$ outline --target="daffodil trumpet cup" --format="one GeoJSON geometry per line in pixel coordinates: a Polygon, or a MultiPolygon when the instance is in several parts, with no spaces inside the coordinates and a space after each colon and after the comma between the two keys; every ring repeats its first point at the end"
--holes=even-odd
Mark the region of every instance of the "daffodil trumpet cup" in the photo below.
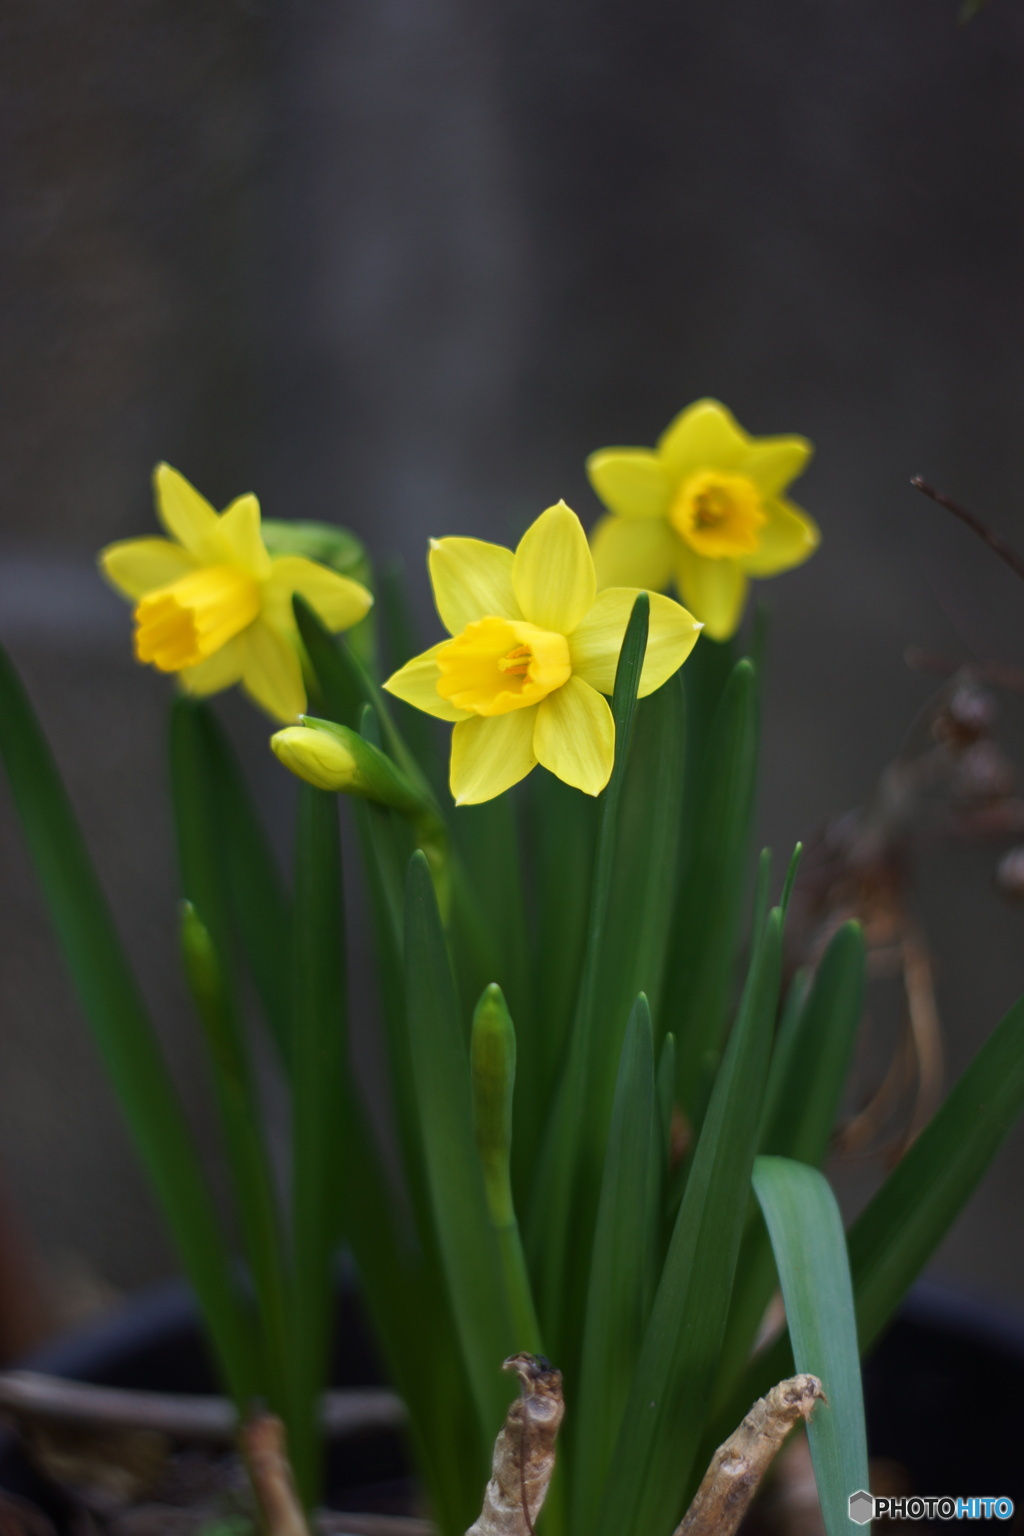
{"type": "Polygon", "coordinates": [[[752,849],[760,726],[759,676],[740,629],[748,582],[800,564],[819,536],[787,490],[810,456],[803,437],[751,438],[717,401],[686,408],[652,449],[603,449],[588,464],[606,514],[591,538],[564,501],[541,510],[514,549],[464,535],[432,539],[427,564],[440,624],[432,646],[410,657],[406,600],[373,606],[374,576],[360,543],[344,530],[264,522],[252,495],[218,510],[166,464],[154,474],[161,537],[121,540],[102,551],[102,573],[131,602],[135,654],[171,692],[169,754],[185,977],[214,1090],[229,1209],[218,1202],[53,758],[16,673],[0,652],[0,750],[67,965],[199,1305],[225,1386],[243,1414],[257,1397],[283,1422],[306,1515],[322,1500],[323,1459],[316,1406],[328,1380],[337,1257],[350,1253],[388,1372],[403,1398],[424,1501],[441,1536],[463,1536],[485,1503],[481,1535],[594,1536],[671,1536],[712,1461],[697,1505],[718,1507],[730,1466],[760,1458],[757,1401],[783,1380],[821,1383],[808,1433],[827,1536],[849,1536],[848,1498],[869,1478],[859,1362],[935,1250],[1024,1105],[1024,1005],[1012,1009],[846,1233],[824,1168],[846,1092],[866,983],[861,927],[837,917],[801,933],[795,859],[782,879],[752,849]],[[272,747],[295,802],[292,875],[287,877],[212,696],[238,684],[274,725],[272,747]],[[363,953],[350,1036],[346,898],[363,953]],[[785,925],[813,960],[793,978],[782,964],[785,925]],[[268,1056],[278,1067],[274,1120],[260,1089],[268,1056]]]}

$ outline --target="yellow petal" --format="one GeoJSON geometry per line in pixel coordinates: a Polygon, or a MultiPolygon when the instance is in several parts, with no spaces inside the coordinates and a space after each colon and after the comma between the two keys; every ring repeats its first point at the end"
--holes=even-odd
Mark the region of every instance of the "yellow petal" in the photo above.
{"type": "Polygon", "coordinates": [[[218,531],[232,562],[239,565],[257,580],[265,580],[271,573],[271,560],[262,539],[260,507],[256,495],[246,494],[234,500],[220,516],[218,531]]]}
{"type": "Polygon", "coordinates": [[[676,417],[658,441],[658,453],[674,478],[703,468],[736,469],[749,449],[751,441],[727,409],[716,400],[704,399],[692,404],[676,417]]]}
{"type": "Polygon", "coordinates": [[[143,538],[119,541],[104,548],[98,556],[99,567],[106,579],[128,598],[136,600],[196,569],[197,559],[180,545],[161,538],[143,538]]]}
{"type": "Polygon", "coordinates": [[[187,692],[197,696],[206,696],[223,690],[241,681],[245,659],[245,647],[244,636],[236,636],[204,661],[195,666],[183,669],[178,675],[182,686],[187,692]]]}
{"type": "Polygon", "coordinates": [[[219,535],[217,512],[181,474],[166,463],[160,463],[154,468],[153,479],[158,517],[165,528],[180,544],[202,560],[217,562],[223,558],[223,548],[219,535]]]}
{"type": "Polygon", "coordinates": [[[416,708],[446,721],[457,722],[471,718],[471,713],[457,708],[437,693],[437,683],[441,674],[436,659],[438,650],[450,641],[444,641],[409,661],[383,684],[384,689],[416,708]]]}
{"type": "Polygon", "coordinates": [[[450,771],[450,788],[457,805],[476,804],[493,798],[521,780],[537,764],[533,746],[536,706],[493,717],[473,717],[456,724],[453,731],[450,771]]]}
{"type": "Polygon", "coordinates": [[[753,553],[741,557],[739,564],[748,575],[756,577],[770,576],[801,564],[813,554],[820,542],[820,531],[808,514],[794,504],[784,500],[765,502],[764,509],[768,516],[768,523],[760,529],[758,549],[753,553]]]}
{"type": "Polygon", "coordinates": [[[333,632],[348,629],[365,616],[373,602],[372,594],[361,584],[303,556],[282,556],[273,559],[269,576],[262,586],[262,598],[265,616],[277,629],[287,631],[294,628],[292,597],[297,592],[311,605],[327,628],[333,632]]]}
{"type": "Polygon", "coordinates": [[[306,709],[306,698],[298,652],[294,644],[262,618],[253,622],[237,641],[244,649],[242,682],[245,689],[255,701],[273,717],[285,723],[294,722],[306,709]]]}
{"type": "Polygon", "coordinates": [[[662,520],[628,520],[610,515],[599,520],[592,534],[592,551],[599,589],[611,586],[630,586],[660,591],[668,587],[678,559],[679,541],[669,524],[662,520]]]}
{"type": "Polygon", "coordinates": [[[515,598],[512,581],[513,556],[511,551],[501,546],[470,538],[449,537],[431,541],[428,563],[437,611],[450,634],[457,635],[470,623],[490,616],[520,619],[524,617],[515,598]]]}
{"type": "Polygon", "coordinates": [[[525,533],[515,552],[513,574],[515,594],[525,618],[542,629],[570,634],[592,605],[597,590],[593,559],[579,518],[563,501],[542,513],[525,533]]]}
{"type": "Polygon", "coordinates": [[[601,449],[590,455],[585,466],[597,495],[612,512],[626,519],[648,519],[666,516],[672,484],[658,455],[647,449],[601,449]]]}
{"type": "MultiPolygon", "coordinates": [[[[606,695],[612,693],[619,654],[628,621],[638,592],[634,589],[609,588],[599,594],[590,612],[569,640],[574,675],[606,695]]],[[[678,670],[692,650],[701,626],[685,608],[667,597],[652,592],[650,596],[650,615],[648,641],[638,695],[644,697],[653,692],[678,670]]]]}
{"type": "Polygon", "coordinates": [[[754,438],[740,464],[742,472],[753,480],[765,498],[776,497],[797,477],[804,471],[813,453],[813,445],[804,437],[792,435],[754,438]]]}
{"type": "Polygon", "coordinates": [[[741,620],[748,586],[747,578],[740,564],[735,560],[706,558],[682,546],[682,551],[676,577],[683,599],[696,617],[704,623],[708,637],[717,640],[726,640],[734,634],[741,620]]]}
{"type": "Polygon", "coordinates": [[[606,699],[579,676],[573,676],[564,686],[547,697],[537,708],[533,744],[538,761],[560,779],[590,795],[598,795],[607,783],[614,763],[615,728],[612,714],[606,699]]]}

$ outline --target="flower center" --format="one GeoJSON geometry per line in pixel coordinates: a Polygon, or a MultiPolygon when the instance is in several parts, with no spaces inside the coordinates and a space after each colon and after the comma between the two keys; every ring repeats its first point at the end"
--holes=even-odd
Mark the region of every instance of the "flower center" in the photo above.
{"type": "Polygon", "coordinates": [[[253,578],[233,565],[205,567],[143,597],[136,607],[135,655],[139,661],[152,664],[162,671],[173,672],[199,664],[249,625],[260,613],[259,587],[253,578]]]}
{"type": "Polygon", "coordinates": [[[696,472],[683,481],[669,511],[669,519],[678,534],[698,553],[713,558],[734,557],[756,551],[760,541],[760,530],[767,521],[760,492],[753,482],[745,476],[707,469],[696,472]]]}
{"type": "Polygon", "coordinates": [[[435,655],[440,674],[436,689],[440,696],[459,708],[484,716],[495,716],[537,703],[569,679],[571,668],[568,643],[564,635],[539,628],[526,622],[490,617],[470,623],[460,634],[442,645],[435,655]]]}

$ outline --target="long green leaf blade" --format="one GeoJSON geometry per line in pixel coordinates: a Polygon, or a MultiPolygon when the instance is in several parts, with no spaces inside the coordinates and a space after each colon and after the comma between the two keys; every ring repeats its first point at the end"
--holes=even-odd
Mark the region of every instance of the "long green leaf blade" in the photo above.
{"type": "Polygon", "coordinates": [[[288,1030],[290,979],[290,904],[274,852],[231,744],[212,710],[205,705],[197,711],[202,732],[204,750],[221,834],[232,924],[262,1006],[268,1026],[285,1067],[289,1064],[288,1030]]]}
{"type": "Polygon", "coordinates": [[[751,661],[738,662],[719,702],[696,783],[690,817],[693,838],[673,922],[673,964],[666,982],[661,1014],[663,1031],[673,1030],[677,1041],[678,1094],[683,1109],[692,1112],[709,1053],[717,1052],[724,1031],[732,986],[740,923],[745,899],[758,748],[758,706],[756,673],[751,661]]]}
{"type": "Polygon", "coordinates": [[[593,1530],[605,1472],[618,1433],[652,1298],[659,1209],[662,1136],[656,1098],[652,1027],[646,998],[641,996],[634,1005],[622,1048],[593,1245],[577,1405],[571,1430],[574,1449],[572,1514],[574,1531],[584,1533],[593,1530]]]}
{"type": "Polygon", "coordinates": [[[822,1163],[834,1130],[863,1007],[866,957],[861,925],[851,921],[838,930],[830,942],[792,1029],[779,1035],[770,1072],[761,1149],[766,1155],[780,1155],[818,1167],[822,1163]]]}
{"type": "Polygon", "coordinates": [[[283,1236],[270,1160],[263,1132],[263,1121],[252,1069],[213,941],[192,903],[184,902],[182,917],[181,940],[186,976],[206,1038],[238,1214],[258,1306],[262,1391],[272,1409],[290,1422],[291,1400],[287,1382],[291,1357],[283,1236]]]}
{"type": "Polygon", "coordinates": [[[227,1384],[237,1402],[245,1405],[258,1387],[253,1375],[251,1325],[242,1299],[233,1282],[229,1256],[201,1166],[148,1017],[60,776],[30,703],[6,655],[0,649],[0,747],[41,884],[73,981],[106,1067],[207,1322],[227,1384]]]}
{"type": "Polygon", "coordinates": [[[634,603],[617,664],[612,709],[615,725],[615,760],[611,778],[602,795],[587,940],[569,1052],[534,1181],[527,1238],[538,1276],[539,1308],[546,1337],[570,1373],[575,1360],[573,1345],[585,1293],[577,1286],[571,1299],[567,1277],[573,1255],[588,1256],[592,1239],[591,1212],[581,1210],[577,1199],[584,1157],[596,1157],[599,1170],[602,1143],[590,1094],[595,1049],[594,1020],[600,1004],[600,969],[611,898],[618,820],[649,627],[649,598],[642,592],[634,603]]]}
{"type": "MultiPolygon", "coordinates": [[[[293,984],[293,1013],[290,1031],[292,1059],[293,1380],[295,1397],[293,1415],[301,1438],[291,1450],[297,1485],[308,1508],[319,1492],[321,1443],[316,1414],[317,1399],[327,1384],[333,1301],[333,1258],[339,1234],[341,1212],[338,1191],[347,1050],[347,1012],[341,853],[337,797],[302,784],[300,791],[296,847],[293,984]]],[[[344,1170],[349,1179],[359,1177],[355,1170],[344,1170]]]]}
{"type": "Polygon", "coordinates": [[[861,1350],[870,1347],[962,1209],[1024,1107],[1024,1002],[1022,998],[1005,1016],[927,1126],[850,1229],[849,1242],[861,1350]]]}
{"type": "Polygon", "coordinates": [[[518,1346],[495,1235],[490,1221],[474,1135],[467,1032],[461,1020],[432,880],[425,857],[417,852],[410,862],[407,883],[405,943],[406,997],[410,1050],[425,1165],[434,1222],[466,1368],[484,1437],[493,1436],[501,1425],[510,1395],[500,1364],[518,1346]]]}
{"type": "MultiPolygon", "coordinates": [[[[1024,1002],[1022,998],[1006,1015],[923,1132],[851,1228],[847,1239],[861,1353],[871,1347],[963,1208],[1024,1107],[1024,1002]]],[[[718,1414],[705,1450],[712,1450],[752,1402],[793,1369],[789,1334],[785,1334],[750,1363],[723,1414],[718,1414]]]]}
{"type": "Polygon", "coordinates": [[[651,1531],[671,1529],[692,1489],[697,1441],[707,1411],[723,1335],[746,1210],[781,970],[781,912],[774,910],[756,944],[740,1007],[705,1118],[649,1321],[596,1525],[597,1536],[644,1536],[651,1531]]]}
{"type": "MultiPolygon", "coordinates": [[[[863,1006],[866,952],[860,925],[850,922],[834,934],[802,1005],[785,1011],[773,1051],[759,1149],[762,1154],[786,1157],[817,1167],[823,1163],[837,1116],[863,1006]]],[[[776,1269],[763,1223],[753,1213],[744,1238],[734,1299],[723,1353],[719,1401],[726,1397],[747,1356],[776,1285],[776,1269]]]]}
{"type": "Polygon", "coordinates": [[[780,1276],[796,1370],[820,1378],[828,1401],[816,1406],[807,1431],[828,1536],[851,1536],[854,1526],[849,1517],[848,1498],[854,1492],[868,1489],[867,1443],[853,1295],[841,1216],[829,1183],[818,1170],[786,1158],[759,1157],[754,1166],[753,1185],[767,1224],[780,1276]]]}

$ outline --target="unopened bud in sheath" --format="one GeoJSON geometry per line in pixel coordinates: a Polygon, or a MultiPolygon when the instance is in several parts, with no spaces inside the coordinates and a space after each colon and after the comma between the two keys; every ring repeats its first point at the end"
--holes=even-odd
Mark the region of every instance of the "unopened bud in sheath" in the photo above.
{"type": "Polygon", "coordinates": [[[513,1094],[516,1064],[516,1043],[514,1027],[500,988],[494,983],[485,989],[474,1013],[471,1043],[471,1070],[475,1134],[483,1168],[488,1203],[493,1221],[500,1226],[513,1221],[510,1175],[513,1094]]]}

